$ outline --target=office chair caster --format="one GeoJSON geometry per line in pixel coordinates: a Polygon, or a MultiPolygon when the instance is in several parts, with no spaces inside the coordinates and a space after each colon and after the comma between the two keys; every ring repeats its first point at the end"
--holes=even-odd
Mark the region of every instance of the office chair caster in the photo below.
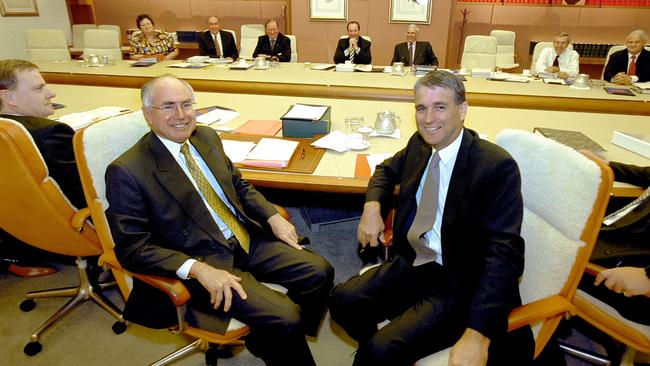
{"type": "Polygon", "coordinates": [[[42,345],[37,341],[32,341],[27,344],[24,348],[24,353],[29,356],[33,356],[39,353],[42,349],[42,345]]]}
{"type": "Polygon", "coordinates": [[[112,329],[115,334],[121,334],[125,332],[127,328],[126,322],[122,321],[117,321],[112,325],[112,329]]]}
{"type": "Polygon", "coordinates": [[[28,312],[32,310],[36,307],[36,302],[32,299],[25,299],[19,306],[20,310],[21,310],[24,312],[28,312]]]}
{"type": "Polygon", "coordinates": [[[218,362],[219,354],[219,347],[213,346],[211,346],[206,350],[205,355],[205,361],[207,366],[217,366],[218,362]]]}

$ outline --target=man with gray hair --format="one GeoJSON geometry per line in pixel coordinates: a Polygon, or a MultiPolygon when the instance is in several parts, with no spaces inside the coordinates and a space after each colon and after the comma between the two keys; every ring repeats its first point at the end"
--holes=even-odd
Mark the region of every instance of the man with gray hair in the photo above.
{"type": "Polygon", "coordinates": [[[557,74],[560,78],[564,79],[575,76],[579,73],[579,54],[574,50],[568,48],[570,43],[570,38],[569,34],[565,32],[557,33],[553,38],[553,47],[544,48],[541,52],[533,69],[533,73],[536,75],[543,72],[557,74]]]}
{"type": "Polygon", "coordinates": [[[425,41],[417,41],[419,34],[419,28],[414,24],[409,24],[407,28],[406,37],[406,42],[403,42],[396,45],[394,49],[394,54],[391,63],[400,62],[404,63],[405,66],[418,65],[431,65],[438,66],[438,60],[433,51],[430,43],[425,41]]]}
{"type": "MultiPolygon", "coordinates": [[[[225,332],[231,316],[250,326],[250,333],[246,338],[246,346],[269,365],[315,365],[304,335],[316,336],[325,309],[326,300],[333,283],[333,267],[319,255],[301,246],[294,226],[280,215],[275,207],[248,183],[226,155],[219,137],[214,130],[206,126],[197,126],[194,91],[188,83],[171,75],[165,75],[149,82],[142,87],[143,115],[152,129],[131,148],[109,165],[106,172],[106,195],[110,205],[107,214],[119,262],[129,271],[180,278],[192,295],[184,317],[191,325],[221,333],[225,332]],[[288,289],[286,296],[263,285],[259,281],[278,284],[288,289]]],[[[136,281],[124,311],[125,318],[144,325],[167,327],[177,322],[172,302],[156,290],[136,281]]]]}
{"type": "Polygon", "coordinates": [[[353,365],[411,366],[419,359],[451,346],[449,365],[519,365],[531,365],[533,349],[532,333],[528,325],[506,334],[508,313],[521,304],[518,282],[524,267],[524,241],[520,234],[523,212],[520,175],[516,162],[505,150],[479,137],[478,133],[463,127],[468,107],[463,82],[456,76],[446,71],[434,71],[417,80],[414,88],[416,132],[401,151],[378,165],[369,183],[357,235],[362,247],[376,247],[384,228],[381,212],[388,209],[381,206],[392,202],[396,185],[400,184],[400,194],[396,200],[391,259],[335,287],[330,298],[330,314],[360,345],[353,365]],[[392,321],[379,330],[377,324],[387,319],[392,321]]]}
{"type": "Polygon", "coordinates": [[[617,84],[625,85],[640,82],[646,82],[650,81],[650,51],[644,48],[648,41],[648,36],[645,30],[633,30],[626,38],[625,41],[626,49],[615,52],[610,56],[603,75],[604,80],[617,84]]]}

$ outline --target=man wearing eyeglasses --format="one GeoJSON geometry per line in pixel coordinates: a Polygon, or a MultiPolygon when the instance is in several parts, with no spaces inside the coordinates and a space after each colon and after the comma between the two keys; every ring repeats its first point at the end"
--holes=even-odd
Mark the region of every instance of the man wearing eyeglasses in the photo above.
{"type": "MultiPolygon", "coordinates": [[[[237,318],[252,329],[245,342],[249,350],[270,365],[315,365],[304,335],[316,336],[325,307],[325,303],[333,281],[333,268],[320,256],[300,246],[294,226],[279,215],[275,207],[242,178],[238,170],[227,157],[217,134],[209,127],[197,126],[193,89],[184,81],[168,74],[144,84],[141,94],[144,116],[151,128],[150,132],[109,166],[106,173],[107,197],[110,204],[107,215],[116,245],[115,250],[120,263],[130,271],[181,278],[192,295],[185,318],[191,325],[221,333],[225,332],[230,318],[237,318]],[[259,281],[278,284],[288,289],[286,296],[263,285],[259,281]]],[[[175,324],[175,313],[169,300],[155,290],[137,281],[125,307],[125,318],[145,325],[164,327],[175,324]]]]}

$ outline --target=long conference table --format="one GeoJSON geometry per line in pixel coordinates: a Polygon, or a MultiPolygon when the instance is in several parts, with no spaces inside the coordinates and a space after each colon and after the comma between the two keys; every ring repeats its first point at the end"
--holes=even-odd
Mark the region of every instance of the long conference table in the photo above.
{"type": "MultiPolygon", "coordinates": [[[[171,73],[188,81],[197,91],[228,93],[304,97],[369,100],[392,102],[413,102],[413,87],[416,77],[410,74],[399,76],[378,72],[342,72],[313,70],[301,63],[280,63],[279,67],[266,70],[232,70],[223,65],[211,65],[201,69],[187,69],[168,67],[180,61],[166,61],[147,67],[131,67],[132,61],[122,60],[113,65],[101,67],[83,67],[79,61],[47,61],[36,62],[47,83],[75,85],[139,88],[147,81],[162,74],[171,73]]],[[[489,80],[467,76],[465,83],[468,101],[472,106],[483,107],[600,113],[650,116],[650,95],[621,96],[609,94],[600,86],[585,90],[577,90],[565,85],[544,84],[541,80],[534,80],[528,83],[521,83],[489,80]]],[[[602,82],[606,87],[615,85],[602,82]]]]}
{"type": "MultiPolygon", "coordinates": [[[[313,98],[206,92],[196,92],[197,108],[217,105],[231,107],[241,114],[225,126],[236,128],[251,119],[279,119],[293,103],[323,104],[332,106],[332,130],[344,130],[344,120],[346,116],[360,116],[372,127],[378,111],[391,110],[402,118],[400,139],[385,137],[369,137],[370,147],[362,151],[349,151],[341,153],[330,150],[326,151],[313,174],[302,174],[242,169],[243,177],[257,186],[295,190],[360,194],[365,192],[369,178],[355,178],[355,167],[357,154],[393,153],[405,146],[408,139],[416,130],[413,103],[377,101],[367,101],[327,98],[313,98]]],[[[650,165],[650,159],[609,143],[614,130],[649,133],[650,129],[648,117],[631,115],[617,115],[613,124],[611,114],[531,110],[521,109],[479,107],[470,105],[464,126],[485,134],[490,141],[505,127],[532,131],[534,127],[545,127],[581,131],[605,148],[604,159],[639,165],[650,165]]],[[[50,87],[57,95],[54,101],[64,104],[66,108],[57,111],[53,118],[69,113],[84,111],[106,105],[123,107],[134,110],[140,109],[139,89],[126,88],[76,86],[51,84],[50,87]]],[[[631,189],[627,186],[617,186],[618,194],[638,194],[638,190],[631,189]]]]}

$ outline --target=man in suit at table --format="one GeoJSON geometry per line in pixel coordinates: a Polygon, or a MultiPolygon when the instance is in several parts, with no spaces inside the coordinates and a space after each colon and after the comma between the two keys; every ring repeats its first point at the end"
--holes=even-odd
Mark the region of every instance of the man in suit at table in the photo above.
{"type": "Polygon", "coordinates": [[[348,37],[339,39],[335,52],[334,59],[334,63],[339,64],[348,61],[355,64],[372,64],[371,47],[371,42],[360,35],[360,24],[356,21],[350,21],[347,25],[347,33],[348,37]]]}
{"type": "Polygon", "coordinates": [[[625,40],[626,49],[615,52],[611,54],[603,75],[604,80],[617,84],[625,85],[640,82],[646,82],[650,81],[650,52],[643,47],[648,43],[648,36],[646,32],[642,30],[635,30],[628,35],[625,40]]]}
{"type": "Polygon", "coordinates": [[[213,58],[229,58],[235,61],[239,56],[235,40],[232,34],[226,31],[221,31],[221,27],[219,18],[215,16],[210,16],[207,21],[208,23],[208,30],[201,33],[198,40],[199,46],[199,53],[203,56],[209,56],[213,58]]]}
{"type": "MultiPolygon", "coordinates": [[[[106,192],[109,205],[107,216],[115,242],[115,252],[121,264],[130,271],[181,278],[193,296],[186,312],[186,320],[192,325],[223,333],[231,317],[246,323],[252,330],[245,340],[249,350],[270,365],[315,365],[304,335],[316,336],[325,309],[327,296],[332,286],[333,268],[323,258],[300,245],[294,226],[279,215],[276,209],[250,184],[241,178],[241,174],[228,158],[215,131],[209,127],[197,126],[193,91],[189,83],[168,74],[144,84],[142,91],[143,113],[152,130],[108,167],[106,173],[106,192]],[[259,281],[280,284],[289,290],[286,296],[263,285],[259,281]]],[[[125,308],[125,317],[145,325],[169,326],[176,321],[173,309],[165,316],[159,315],[160,309],[172,305],[149,287],[136,282],[125,308]]]]}
{"type": "Polygon", "coordinates": [[[400,43],[395,46],[393,58],[391,63],[400,62],[404,63],[405,66],[418,65],[431,65],[438,66],[438,60],[433,51],[430,43],[425,41],[416,41],[419,34],[419,28],[414,23],[407,26],[406,38],[407,42],[400,43]]]}
{"type": "MultiPolygon", "coordinates": [[[[646,296],[650,296],[650,167],[643,167],[615,162],[609,162],[616,181],[632,184],[641,187],[646,190],[638,198],[624,205],[619,204],[614,212],[605,217],[598,240],[591,257],[591,262],[610,268],[599,275],[595,283],[591,277],[585,276],[580,285],[582,289],[612,306],[626,318],[639,323],[650,325],[650,299],[646,296]]],[[[610,207],[615,205],[616,201],[610,201],[610,207]]]]}
{"type": "Polygon", "coordinates": [[[468,108],[462,81],[452,74],[444,71],[432,71],[415,83],[415,114],[418,132],[411,137],[406,147],[378,166],[368,185],[365,204],[358,230],[358,239],[362,246],[376,246],[384,227],[381,215],[382,205],[390,202],[396,185],[400,184],[400,194],[396,202],[393,230],[393,259],[369,270],[335,287],[330,298],[330,314],[360,345],[353,365],[413,365],[416,360],[451,346],[449,365],[528,365],[532,361],[533,341],[531,329],[525,326],[507,334],[507,317],[511,310],[521,304],[518,285],[524,264],[524,241],[520,234],[523,212],[518,165],[509,154],[498,146],[479,138],[478,133],[462,126],[468,108]],[[392,322],[378,330],[376,325],[387,318],[392,322]]]}
{"type": "Polygon", "coordinates": [[[258,55],[270,57],[273,61],[274,59],[280,62],[289,62],[291,59],[291,42],[289,38],[283,34],[279,32],[278,24],[275,19],[268,19],[265,24],[265,28],[266,34],[262,36],[258,37],[258,41],[255,49],[253,53],[253,57],[257,57],[258,55]]]}
{"type": "Polygon", "coordinates": [[[569,49],[570,39],[569,33],[563,32],[556,34],[553,38],[553,47],[543,48],[533,68],[533,73],[536,75],[542,72],[557,74],[560,78],[565,79],[576,76],[579,72],[579,55],[575,50],[569,49]]]}
{"type": "MultiPolygon", "coordinates": [[[[87,206],[81,185],[73,150],[72,141],[74,131],[69,125],[46,118],[54,113],[51,99],[55,97],[54,93],[48,88],[36,65],[28,61],[11,59],[9,60],[0,60],[0,117],[15,120],[24,126],[32,136],[36,145],[44,159],[50,175],[57,183],[65,195],[76,208],[83,208],[87,206]]],[[[33,273],[45,273],[55,271],[43,265],[33,264],[38,266],[35,271],[30,270],[27,263],[34,259],[54,259],[58,261],[63,260],[58,256],[29,247],[0,230],[0,244],[4,256],[19,258],[17,263],[9,267],[11,271],[18,274],[33,273]]]]}

